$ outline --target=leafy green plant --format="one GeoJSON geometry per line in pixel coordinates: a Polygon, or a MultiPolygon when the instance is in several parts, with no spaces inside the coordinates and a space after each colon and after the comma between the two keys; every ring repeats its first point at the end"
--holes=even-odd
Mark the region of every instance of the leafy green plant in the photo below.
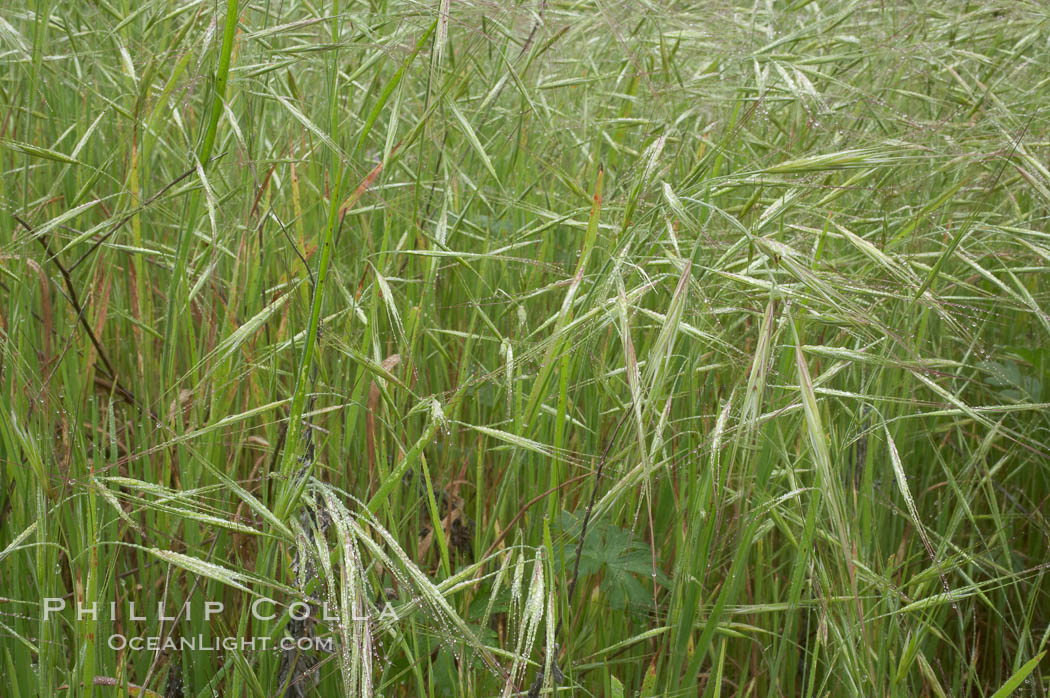
{"type": "Polygon", "coordinates": [[[1009,352],[1016,358],[997,361],[983,361],[977,365],[986,372],[985,383],[1006,400],[1016,401],[1043,402],[1044,388],[1050,380],[1050,350],[1043,348],[1034,348],[1012,347],[1009,352]]]}
{"type": "Polygon", "coordinates": [[[984,382],[996,391],[1004,400],[1040,402],[1042,392],[1042,382],[1038,376],[1026,373],[1018,362],[1008,360],[1004,361],[984,361],[980,365],[988,374],[984,382]]]}
{"type": "MultiPolygon", "coordinates": [[[[654,558],[652,548],[641,539],[639,534],[606,521],[591,521],[580,555],[579,573],[581,585],[589,577],[600,576],[599,587],[611,610],[630,610],[637,613],[653,608],[654,592],[650,584],[641,580],[651,580],[665,589],[669,584],[669,578],[658,565],[662,562],[654,558]]],[[[558,558],[564,562],[564,574],[571,575],[584,514],[561,511],[559,521],[563,537],[557,548],[558,558]]]]}

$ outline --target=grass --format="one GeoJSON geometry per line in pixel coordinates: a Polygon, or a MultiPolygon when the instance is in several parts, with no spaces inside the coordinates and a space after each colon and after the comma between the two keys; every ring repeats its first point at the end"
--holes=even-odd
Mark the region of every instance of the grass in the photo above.
{"type": "Polygon", "coordinates": [[[1035,2],[876,3],[858,0],[681,3],[230,0],[53,2],[6,3],[0,14],[0,675],[5,695],[272,696],[1045,696],[1050,688],[1050,408],[1050,127],[1046,5],[1035,2]],[[158,647],[114,647],[114,638],[154,638],[158,647]]]}

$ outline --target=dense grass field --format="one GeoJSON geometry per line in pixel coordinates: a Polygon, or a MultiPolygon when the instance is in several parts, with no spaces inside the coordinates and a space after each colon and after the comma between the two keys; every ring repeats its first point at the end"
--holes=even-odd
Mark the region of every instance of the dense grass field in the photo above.
{"type": "Polygon", "coordinates": [[[1038,0],[976,2],[561,0],[42,0],[2,3],[0,20],[0,696],[741,696],[1048,696],[1050,678],[1050,7],[1038,0]]]}

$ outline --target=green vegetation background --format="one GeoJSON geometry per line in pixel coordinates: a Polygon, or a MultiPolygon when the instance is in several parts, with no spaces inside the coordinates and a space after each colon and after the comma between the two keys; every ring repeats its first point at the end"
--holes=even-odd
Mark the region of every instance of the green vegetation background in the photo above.
{"type": "Polygon", "coordinates": [[[1043,2],[877,2],[865,0],[714,2],[193,0],[6,2],[0,12],[0,677],[3,695],[384,696],[606,695],[611,696],[1047,696],[1048,687],[1050,496],[1050,169],[1050,12],[1043,2]],[[115,635],[334,639],[336,651],[113,651],[115,635]],[[340,621],[296,622],[286,610],[297,600],[328,601],[340,621]],[[189,609],[178,621],[133,620],[130,604],[189,609]],[[271,621],[251,617],[249,603],[265,595],[284,611],[271,621]],[[43,620],[43,598],[64,598],[68,609],[43,620]],[[204,602],[217,600],[227,609],[204,622],[204,602]],[[75,613],[77,602],[104,608],[97,619],[75,613]]]}

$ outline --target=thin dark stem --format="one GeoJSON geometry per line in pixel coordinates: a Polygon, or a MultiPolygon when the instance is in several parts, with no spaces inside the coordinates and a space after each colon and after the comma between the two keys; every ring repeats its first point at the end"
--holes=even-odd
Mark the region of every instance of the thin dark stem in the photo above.
{"type": "MultiPolygon", "coordinates": [[[[196,172],[196,166],[186,171],[168,183],[139,206],[127,214],[119,221],[105,234],[98,238],[86,252],[69,267],[69,271],[73,271],[103,243],[132,218],[150,205],[174,186],[196,172]]],[[[224,156],[224,152],[210,159],[214,161],[224,156]]]]}
{"type": "MultiPolygon", "coordinates": [[[[72,280],[70,272],[51,251],[50,246],[45,236],[35,237],[43,247],[49,261],[57,267],[62,277],[68,293],[68,298],[76,313],[79,324],[83,327],[110,377],[115,388],[134,404],[145,409],[153,416],[152,411],[138,401],[132,392],[121,381],[103,346],[91,327],[72,280]]],[[[30,224],[16,214],[12,214],[15,220],[33,236],[34,230],[30,224]]]]}
{"type": "MultiPolygon", "coordinates": [[[[616,425],[603,451],[595,477],[594,483],[584,518],[579,539],[576,547],[572,578],[569,585],[567,597],[570,603],[573,597],[577,583],[580,563],[586,535],[599,488],[602,475],[608,459],[608,455],[619,431],[626,418],[631,413],[629,408],[616,425]]],[[[555,631],[555,638],[559,635],[563,622],[563,618],[559,618],[555,631]]]]}

